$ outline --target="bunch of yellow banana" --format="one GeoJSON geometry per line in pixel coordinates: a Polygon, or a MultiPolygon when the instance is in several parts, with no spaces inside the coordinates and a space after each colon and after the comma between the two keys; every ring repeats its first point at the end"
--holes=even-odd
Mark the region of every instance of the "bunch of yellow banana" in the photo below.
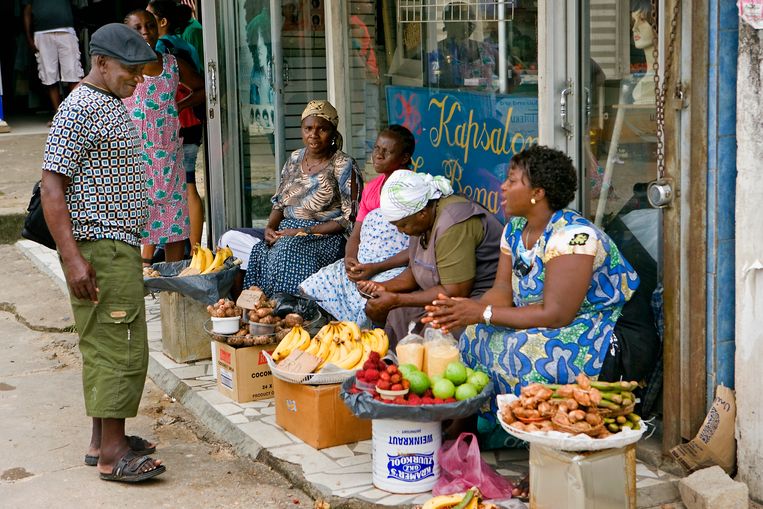
{"type": "Polygon", "coordinates": [[[211,250],[206,247],[197,244],[195,252],[188,267],[181,271],[180,276],[204,274],[208,274],[216,272],[223,268],[225,260],[234,255],[229,247],[220,248],[213,254],[211,250]]]}
{"type": "Polygon", "coordinates": [[[363,343],[369,347],[371,351],[375,351],[379,353],[380,357],[384,357],[388,351],[389,345],[389,340],[387,335],[383,329],[377,328],[369,330],[367,329],[362,330],[360,338],[363,343]]]}
{"type": "Polygon", "coordinates": [[[289,356],[294,350],[306,350],[311,343],[311,339],[309,333],[299,325],[293,327],[289,333],[283,338],[274,351],[272,355],[273,360],[277,362],[289,356]]]}

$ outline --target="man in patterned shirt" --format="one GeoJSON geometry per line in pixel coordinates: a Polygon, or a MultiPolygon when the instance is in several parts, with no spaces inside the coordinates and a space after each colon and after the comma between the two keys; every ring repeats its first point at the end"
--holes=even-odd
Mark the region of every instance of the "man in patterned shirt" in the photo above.
{"type": "Polygon", "coordinates": [[[62,104],[54,119],[45,147],[41,185],[44,216],[57,246],[69,289],[83,362],[83,381],[86,413],[92,420],[92,436],[85,463],[97,467],[102,480],[137,482],[162,474],[167,467],[146,455],[155,451],[154,445],[140,438],[125,436],[125,418],[136,416],[145,381],[148,353],[139,235],[147,216],[147,199],[141,155],[141,141],[121,99],[131,96],[137,84],[143,81],[142,69],[145,63],[157,59],[154,53],[137,32],[122,24],[108,24],[96,31],[91,40],[92,70],[62,104]]]}

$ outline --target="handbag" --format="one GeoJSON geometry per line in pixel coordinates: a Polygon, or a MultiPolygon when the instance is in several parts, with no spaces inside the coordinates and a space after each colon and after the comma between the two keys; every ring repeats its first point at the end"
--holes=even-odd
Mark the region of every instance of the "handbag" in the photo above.
{"type": "Polygon", "coordinates": [[[51,249],[56,250],[56,245],[45,221],[42,207],[40,181],[37,181],[34,185],[32,192],[32,196],[29,203],[21,234],[23,238],[33,241],[51,249]]]}

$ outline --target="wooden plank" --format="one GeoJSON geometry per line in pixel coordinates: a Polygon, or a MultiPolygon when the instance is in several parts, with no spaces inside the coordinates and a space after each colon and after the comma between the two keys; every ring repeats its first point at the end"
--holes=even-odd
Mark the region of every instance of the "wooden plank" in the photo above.
{"type": "MultiPolygon", "coordinates": [[[[689,382],[690,400],[688,422],[689,438],[693,437],[701,426],[708,409],[707,396],[707,282],[706,277],[708,248],[707,243],[707,155],[708,151],[707,128],[707,96],[708,36],[706,30],[692,30],[691,99],[690,105],[691,119],[690,141],[691,153],[691,161],[689,170],[691,215],[690,219],[688,252],[693,254],[689,257],[688,269],[690,290],[689,300],[690,316],[689,349],[692,353],[689,363],[689,382]]],[[[699,0],[692,4],[692,26],[700,27],[707,22],[703,13],[708,12],[708,0],[699,0]]]]}
{"type": "Polygon", "coordinates": [[[211,358],[210,339],[203,327],[204,323],[209,317],[204,304],[176,292],[160,292],[161,325],[162,331],[162,348],[164,353],[174,361],[180,363],[211,358]]]}

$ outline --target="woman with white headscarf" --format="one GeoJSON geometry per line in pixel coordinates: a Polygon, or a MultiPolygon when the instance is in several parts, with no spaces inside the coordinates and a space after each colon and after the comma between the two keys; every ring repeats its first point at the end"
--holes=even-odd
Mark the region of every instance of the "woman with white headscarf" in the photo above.
{"type": "Polygon", "coordinates": [[[403,170],[398,170],[389,177],[381,191],[380,210],[383,217],[397,227],[399,231],[410,236],[409,265],[400,275],[386,282],[362,281],[358,283],[359,290],[372,296],[366,306],[366,314],[374,323],[383,324],[393,344],[406,335],[410,321],[416,321],[415,331],[423,327],[418,321],[424,314],[424,306],[430,304],[440,292],[452,297],[478,297],[492,286],[497,267],[500,238],[503,227],[491,213],[479,205],[463,197],[454,195],[450,183],[443,177],[403,170]]]}

